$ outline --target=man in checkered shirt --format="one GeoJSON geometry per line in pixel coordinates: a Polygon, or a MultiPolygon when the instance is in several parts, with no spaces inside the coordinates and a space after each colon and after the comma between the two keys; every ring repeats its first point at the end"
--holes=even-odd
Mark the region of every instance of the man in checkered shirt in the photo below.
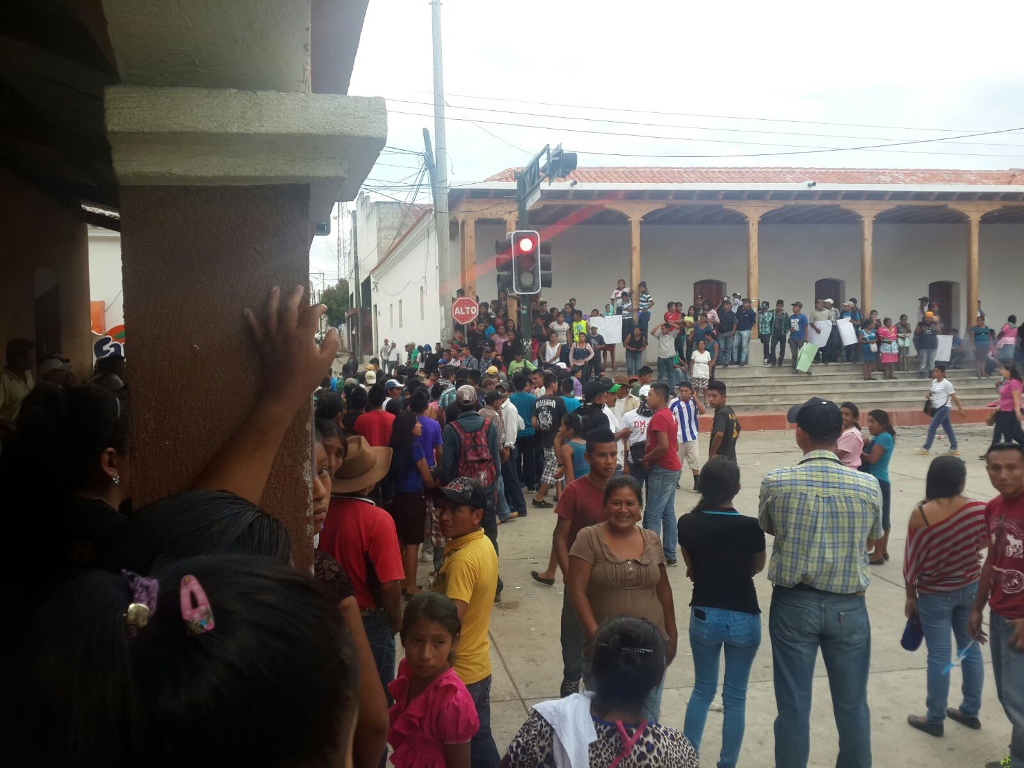
{"type": "Polygon", "coordinates": [[[808,761],[812,680],[819,647],[827,669],[839,738],[838,765],[850,768],[871,767],[870,724],[867,691],[870,656],[870,628],[864,595],[870,580],[867,551],[881,535],[882,495],[877,481],[870,475],[845,467],[836,454],[836,443],[843,429],[840,408],[830,401],[814,398],[789,410],[788,421],[796,425],[796,442],[805,455],[797,466],[775,470],[766,474],[760,489],[759,522],[765,532],[775,537],[768,575],[774,586],[769,623],[778,714],[775,723],[775,764],[789,768],[805,768],[808,761]]]}

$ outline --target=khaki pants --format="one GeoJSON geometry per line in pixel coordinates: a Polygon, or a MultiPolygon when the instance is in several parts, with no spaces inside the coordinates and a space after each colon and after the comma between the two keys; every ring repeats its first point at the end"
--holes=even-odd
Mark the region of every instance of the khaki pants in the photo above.
{"type": "Polygon", "coordinates": [[[687,442],[680,441],[678,447],[678,454],[681,463],[688,464],[692,471],[699,472],[700,468],[698,440],[697,439],[687,442]]]}

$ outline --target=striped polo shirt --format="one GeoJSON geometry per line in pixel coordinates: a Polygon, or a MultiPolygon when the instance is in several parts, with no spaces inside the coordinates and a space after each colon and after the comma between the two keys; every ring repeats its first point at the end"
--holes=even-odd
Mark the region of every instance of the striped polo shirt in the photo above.
{"type": "Polygon", "coordinates": [[[678,398],[672,401],[670,406],[678,424],[678,439],[682,442],[691,442],[698,439],[698,413],[695,401],[691,399],[685,402],[678,398]]]}

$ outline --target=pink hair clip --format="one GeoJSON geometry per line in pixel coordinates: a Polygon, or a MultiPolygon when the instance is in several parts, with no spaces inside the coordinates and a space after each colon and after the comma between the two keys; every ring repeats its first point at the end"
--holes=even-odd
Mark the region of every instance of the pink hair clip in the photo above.
{"type": "Polygon", "coordinates": [[[213,630],[215,626],[213,614],[207,595],[196,578],[190,574],[181,578],[180,589],[180,603],[182,618],[186,623],[190,631],[196,634],[202,634],[213,630]]]}

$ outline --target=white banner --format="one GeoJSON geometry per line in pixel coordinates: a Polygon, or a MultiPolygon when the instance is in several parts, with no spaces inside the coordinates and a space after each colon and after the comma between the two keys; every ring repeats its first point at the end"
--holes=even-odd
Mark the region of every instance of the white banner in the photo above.
{"type": "Polygon", "coordinates": [[[824,348],[828,343],[833,323],[824,321],[818,321],[817,324],[821,330],[820,334],[814,330],[813,324],[809,324],[806,330],[808,342],[820,348],[824,348]]]}
{"type": "Polygon", "coordinates": [[[837,325],[843,346],[848,346],[858,342],[857,333],[853,327],[850,318],[842,318],[837,321],[837,325]]]}
{"type": "Polygon", "coordinates": [[[591,326],[596,326],[600,335],[602,335],[606,344],[616,345],[622,343],[622,315],[613,315],[585,318],[591,326]]]}
{"type": "Polygon", "coordinates": [[[937,341],[938,343],[935,360],[938,362],[948,363],[951,358],[953,335],[937,335],[937,341]]]}

